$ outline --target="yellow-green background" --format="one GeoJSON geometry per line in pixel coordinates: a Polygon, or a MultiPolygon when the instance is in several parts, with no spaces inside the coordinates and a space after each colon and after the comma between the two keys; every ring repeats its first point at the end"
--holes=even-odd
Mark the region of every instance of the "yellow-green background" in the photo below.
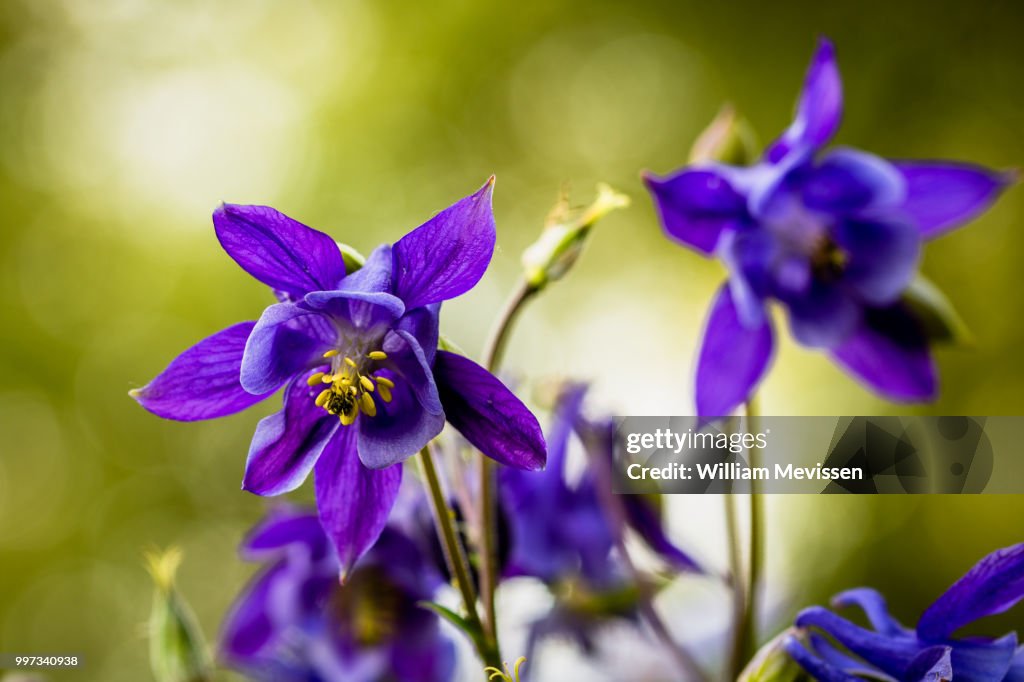
{"type": "MultiPolygon", "coordinates": [[[[728,99],[768,138],[785,125],[817,35],[835,40],[846,87],[846,117],[837,141],[896,157],[948,157],[1011,168],[1024,158],[1020,3],[910,2],[411,2],[11,0],[0,5],[0,640],[0,651],[81,652],[89,668],[57,679],[134,681],[147,678],[142,627],[151,590],[139,560],[146,546],[178,543],[187,551],[181,582],[209,634],[249,571],[233,554],[239,535],[260,513],[263,501],[238,490],[253,423],[278,401],[214,423],[176,424],[146,414],[126,396],[189,344],[237,320],[254,319],[272,298],[220,251],[208,217],[219,201],[270,204],[363,250],[399,236],[494,174],[499,247],[487,278],[470,294],[444,307],[445,331],[474,353],[563,180],[583,202],[601,179],[634,196],[633,207],[602,222],[578,268],[525,314],[508,356],[509,366],[533,378],[563,372],[595,381],[595,407],[620,413],[667,414],[690,411],[691,364],[706,304],[722,276],[720,267],[664,240],[637,176],[642,167],[664,172],[682,164],[693,137],[728,99]]],[[[849,585],[870,584],[886,590],[897,614],[909,620],[983,552],[1024,539],[1023,503],[1016,498],[773,498],[771,502],[768,572],[776,625],[800,606],[849,585]]],[[[929,246],[923,269],[946,290],[975,333],[975,348],[939,353],[944,387],[935,414],[1016,414],[1024,405],[1020,255],[1024,249],[1024,196],[1018,187],[976,223],[929,246]]],[[[872,397],[817,355],[785,343],[763,392],[763,411],[776,414],[873,414],[905,411],[872,397]]],[[[720,562],[719,500],[674,500],[673,536],[712,563],[720,562]]],[[[670,593],[674,625],[710,617],[670,593]]],[[[993,632],[1024,623],[1020,613],[993,621],[993,632]]]]}

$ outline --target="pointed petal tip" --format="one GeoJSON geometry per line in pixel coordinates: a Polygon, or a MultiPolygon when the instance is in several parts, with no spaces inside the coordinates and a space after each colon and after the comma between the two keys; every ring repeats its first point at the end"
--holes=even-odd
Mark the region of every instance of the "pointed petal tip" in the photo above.
{"type": "Polygon", "coordinates": [[[834,55],[835,49],[833,41],[827,36],[821,33],[817,38],[816,45],[816,49],[820,52],[828,51],[834,55]]]}

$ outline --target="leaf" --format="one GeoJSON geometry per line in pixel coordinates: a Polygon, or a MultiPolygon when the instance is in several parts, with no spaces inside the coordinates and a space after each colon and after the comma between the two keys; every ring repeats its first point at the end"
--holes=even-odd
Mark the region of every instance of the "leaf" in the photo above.
{"type": "Polygon", "coordinates": [[[483,634],[479,627],[469,622],[466,618],[450,609],[436,602],[426,600],[417,602],[417,605],[433,612],[453,625],[467,635],[475,645],[478,645],[478,650],[481,650],[479,645],[483,644],[483,634]]]}

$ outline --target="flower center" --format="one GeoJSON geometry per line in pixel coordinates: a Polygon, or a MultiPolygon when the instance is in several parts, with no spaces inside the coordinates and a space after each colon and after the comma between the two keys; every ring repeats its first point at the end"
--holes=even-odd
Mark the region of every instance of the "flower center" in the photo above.
{"type": "Polygon", "coordinates": [[[333,415],[337,415],[343,425],[351,425],[361,412],[372,418],[377,414],[377,407],[373,396],[374,392],[384,403],[391,403],[392,396],[393,381],[366,368],[387,359],[387,355],[382,351],[372,351],[354,359],[348,356],[340,357],[337,349],[325,352],[324,357],[331,359],[332,368],[330,373],[318,372],[310,376],[307,382],[309,386],[328,385],[316,397],[315,404],[333,415]]]}
{"type": "Polygon", "coordinates": [[[815,245],[810,256],[811,269],[816,280],[827,282],[833,282],[839,279],[848,262],[848,257],[830,237],[822,236],[815,245]]]}

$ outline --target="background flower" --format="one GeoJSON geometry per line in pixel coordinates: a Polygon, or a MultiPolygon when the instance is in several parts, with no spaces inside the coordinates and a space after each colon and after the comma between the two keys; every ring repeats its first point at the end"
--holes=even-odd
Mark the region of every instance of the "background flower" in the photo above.
{"type": "Polygon", "coordinates": [[[794,337],[802,344],[827,350],[838,364],[883,396],[898,401],[935,399],[938,385],[925,326],[903,298],[915,273],[922,243],[969,221],[984,211],[1016,176],[962,163],[945,161],[891,162],[863,151],[842,148],[821,152],[838,130],[843,104],[842,88],[832,43],[822,38],[810,65],[792,125],[766,149],[758,163],[745,168],[704,161],[662,178],[645,178],[667,235],[701,253],[719,257],[730,270],[729,283],[717,294],[707,321],[697,368],[696,405],[700,415],[727,415],[752,395],[773,358],[774,334],[766,306],[771,300],[783,303],[794,337]]]}
{"type": "Polygon", "coordinates": [[[840,681],[860,679],[859,675],[872,674],[916,682],[937,679],[977,682],[995,682],[1024,679],[1024,647],[1019,648],[1017,634],[1013,632],[997,639],[953,636],[979,618],[1007,611],[1024,597],[1024,545],[1015,545],[992,553],[982,559],[926,609],[914,629],[907,628],[889,614],[884,597],[875,590],[860,588],[838,594],[832,601],[834,608],[857,606],[864,611],[872,630],[862,628],[820,607],[807,608],[797,616],[796,626],[810,630],[810,651],[793,636],[786,641],[786,649],[815,679],[840,681]],[[816,630],[826,633],[844,648],[839,650],[816,630]],[[941,668],[942,676],[935,676],[941,668]]]}
{"type": "Polygon", "coordinates": [[[242,547],[244,557],[265,564],[237,600],[225,623],[221,641],[224,661],[253,679],[277,682],[330,682],[343,679],[355,682],[380,682],[397,678],[411,682],[442,682],[452,679],[455,666],[455,645],[441,632],[438,616],[417,604],[432,599],[444,582],[414,540],[395,528],[388,528],[344,586],[336,581],[340,563],[315,514],[287,508],[275,510],[252,531],[242,547]]]}

